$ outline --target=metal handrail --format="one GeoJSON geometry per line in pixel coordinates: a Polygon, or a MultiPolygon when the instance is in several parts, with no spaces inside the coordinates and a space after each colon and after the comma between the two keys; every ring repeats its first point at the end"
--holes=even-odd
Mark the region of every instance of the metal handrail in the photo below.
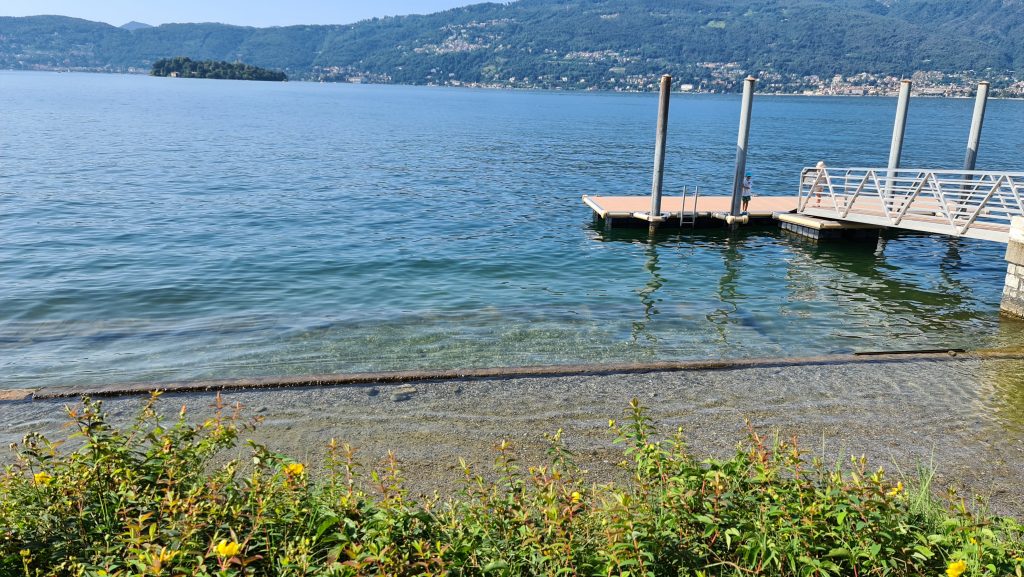
{"type": "Polygon", "coordinates": [[[684,186],[682,194],[681,204],[679,216],[679,226],[686,224],[696,227],[697,207],[699,196],[699,187],[695,186],[693,192],[693,209],[688,214],[686,210],[687,199],[689,195],[689,186],[684,186]]]}
{"type": "Polygon", "coordinates": [[[1010,223],[1013,216],[1024,216],[1024,172],[1008,172],[914,169],[807,167],[800,172],[798,212],[814,216],[964,237],[979,238],[1007,243],[1010,223]]]}

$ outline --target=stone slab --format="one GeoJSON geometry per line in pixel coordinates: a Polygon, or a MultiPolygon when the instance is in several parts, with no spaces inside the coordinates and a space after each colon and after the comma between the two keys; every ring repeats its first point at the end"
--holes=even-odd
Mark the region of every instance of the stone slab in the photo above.
{"type": "Polygon", "coordinates": [[[1019,265],[1024,265],[1024,242],[1017,242],[1012,240],[1008,243],[1005,255],[1005,260],[1009,263],[1019,265]]]}
{"type": "Polygon", "coordinates": [[[1024,244],[1024,217],[1020,216],[1015,216],[1011,219],[1010,236],[1010,241],[1024,244]]]}
{"type": "Polygon", "coordinates": [[[1024,299],[1019,291],[1004,291],[1000,306],[1000,313],[1013,318],[1024,320],[1024,299]]]}
{"type": "Polygon", "coordinates": [[[31,399],[33,395],[36,391],[33,389],[11,389],[7,390],[0,390],[0,402],[22,401],[31,399]]]}

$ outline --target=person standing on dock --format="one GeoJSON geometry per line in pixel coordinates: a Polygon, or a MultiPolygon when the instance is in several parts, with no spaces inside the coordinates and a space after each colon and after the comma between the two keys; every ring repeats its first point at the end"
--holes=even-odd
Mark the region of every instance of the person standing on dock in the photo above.
{"type": "Polygon", "coordinates": [[[742,183],[742,205],[741,209],[743,213],[747,212],[752,195],[752,173],[747,172],[742,183]]]}
{"type": "Polygon", "coordinates": [[[812,185],[812,191],[815,195],[815,206],[820,206],[821,196],[823,191],[823,187],[820,179],[823,177],[824,170],[826,166],[824,161],[818,161],[815,167],[816,171],[808,174],[812,185]]]}

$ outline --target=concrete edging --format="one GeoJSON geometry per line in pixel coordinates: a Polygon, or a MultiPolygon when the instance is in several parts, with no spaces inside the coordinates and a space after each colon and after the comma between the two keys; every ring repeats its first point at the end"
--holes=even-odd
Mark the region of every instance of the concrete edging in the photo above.
{"type": "Polygon", "coordinates": [[[970,350],[890,351],[808,357],[691,361],[670,361],[643,363],[627,363],[510,367],[452,370],[428,370],[310,375],[287,377],[248,378],[169,382],[112,384],[51,389],[22,389],[0,392],[0,402],[73,398],[82,396],[105,397],[144,394],[156,391],[169,392],[193,392],[230,391],[321,386],[357,386],[377,384],[397,384],[413,382],[516,378],[614,375],[619,374],[748,369],[752,368],[899,362],[995,359],[1024,359],[1024,349],[970,350]]]}

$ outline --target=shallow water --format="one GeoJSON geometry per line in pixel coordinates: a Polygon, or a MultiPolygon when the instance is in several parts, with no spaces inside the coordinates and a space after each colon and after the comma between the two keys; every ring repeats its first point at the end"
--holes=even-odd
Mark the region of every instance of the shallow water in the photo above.
{"type": "MultiPolygon", "coordinates": [[[[769,228],[660,234],[652,243],[642,231],[604,231],[593,226],[580,194],[645,194],[649,190],[656,96],[459,90],[401,87],[196,81],[129,76],[0,72],[0,328],[0,388],[57,387],[112,382],[401,369],[723,357],[795,356],[868,350],[997,346],[1020,343],[1024,325],[997,316],[1004,269],[1001,244],[910,235],[887,237],[882,244],[816,245],[769,228]]],[[[833,166],[884,165],[895,104],[892,99],[758,97],[755,103],[749,163],[761,194],[792,194],[800,168],[823,158],[833,166]]],[[[666,188],[700,185],[707,194],[728,190],[738,109],[736,96],[677,96],[672,103],[666,188]]],[[[914,99],[903,166],[958,166],[962,160],[972,101],[914,99]]],[[[978,168],[1016,169],[1024,149],[1024,102],[992,101],[989,106],[978,168]]]]}
{"type": "MultiPolygon", "coordinates": [[[[399,457],[413,493],[453,495],[462,477],[460,457],[485,473],[494,459],[493,446],[501,439],[509,440],[524,466],[546,462],[544,434],[563,429],[563,441],[596,483],[620,477],[621,445],[613,445],[607,426],[609,418],[620,418],[633,397],[647,407],[663,432],[682,427],[690,450],[694,455],[728,455],[746,435],[748,422],[763,435],[796,436],[809,457],[821,456],[825,463],[847,463],[850,455],[867,455],[873,468],[883,466],[891,479],[915,480],[918,465],[934,469],[938,475],[932,487],[940,494],[953,485],[965,496],[981,494],[997,512],[1024,516],[1024,380],[1021,360],[983,360],[946,357],[942,360],[747,368],[728,370],[469,380],[407,384],[304,388],[226,392],[221,395],[226,404],[241,403],[245,417],[261,416],[263,425],[246,435],[317,469],[330,439],[351,443],[359,449],[358,460],[369,468],[377,467],[390,449],[399,457]],[[411,392],[397,398],[391,394],[399,388],[411,392]]],[[[0,444],[20,442],[23,434],[38,430],[56,440],[69,434],[61,407],[75,401],[41,400],[0,404],[0,444]]],[[[192,420],[204,421],[211,413],[215,392],[165,393],[158,406],[172,419],[184,404],[192,420]]],[[[128,424],[145,399],[131,396],[103,400],[114,423],[128,424]]],[[[246,462],[250,451],[244,444],[235,453],[246,462]]]]}

